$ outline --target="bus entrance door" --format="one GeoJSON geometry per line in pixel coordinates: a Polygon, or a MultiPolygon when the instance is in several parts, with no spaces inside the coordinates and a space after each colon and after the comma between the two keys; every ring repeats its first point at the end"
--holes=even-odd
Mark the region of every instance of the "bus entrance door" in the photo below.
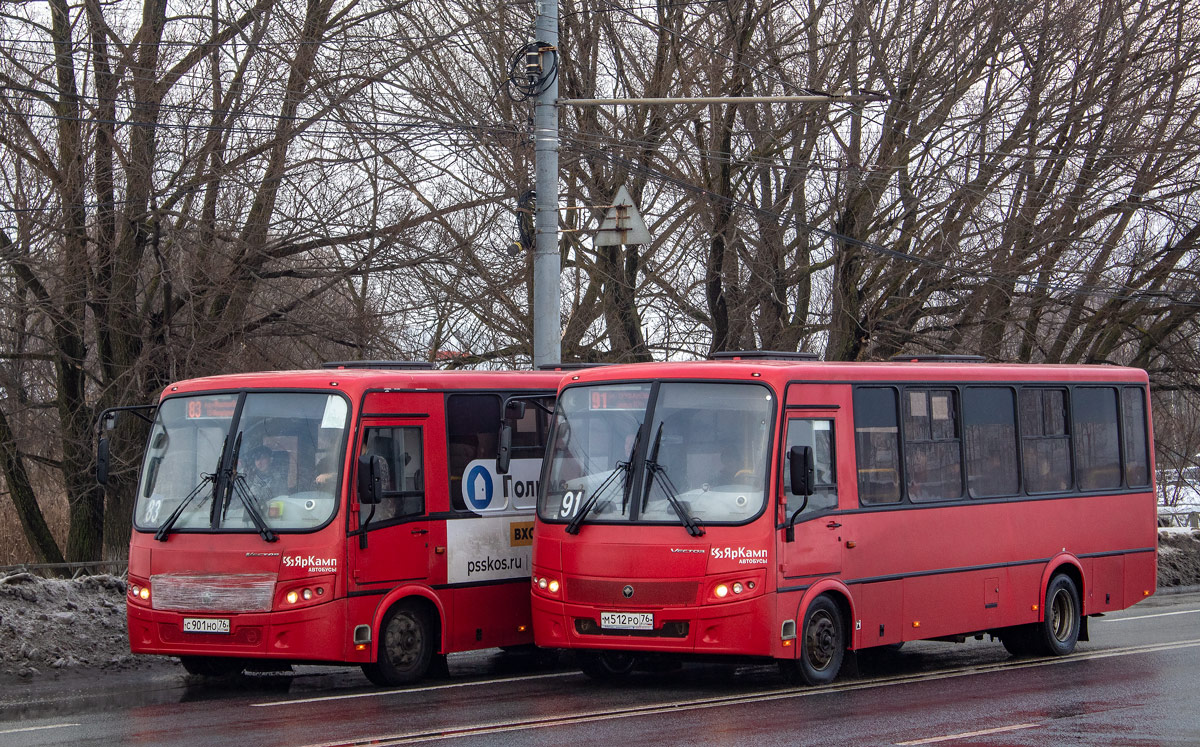
{"type": "Polygon", "coordinates": [[[781,465],[783,488],[780,498],[783,529],[778,533],[784,580],[790,583],[821,576],[840,573],[841,569],[843,543],[841,518],[837,515],[838,501],[836,466],[837,434],[836,410],[805,411],[789,409],[781,465]],[[792,493],[790,477],[790,453],[793,446],[807,446],[813,449],[815,482],[813,494],[806,499],[792,493]],[[787,541],[788,524],[792,527],[793,541],[787,541]]]}
{"type": "Polygon", "coordinates": [[[360,458],[355,460],[356,466],[361,463],[361,456],[382,456],[387,466],[380,503],[374,506],[358,505],[358,534],[363,535],[350,543],[351,563],[354,581],[361,584],[427,579],[430,572],[429,523],[426,505],[425,478],[426,453],[425,444],[433,434],[427,433],[429,421],[390,419],[364,421],[359,442],[360,458]]]}

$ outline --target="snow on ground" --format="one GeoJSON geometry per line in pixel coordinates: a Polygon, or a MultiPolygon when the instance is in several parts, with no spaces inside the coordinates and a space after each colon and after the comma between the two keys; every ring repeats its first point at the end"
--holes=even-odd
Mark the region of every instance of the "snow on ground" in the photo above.
{"type": "MultiPolygon", "coordinates": [[[[70,580],[41,578],[26,572],[0,576],[0,683],[69,675],[83,676],[131,670],[181,671],[174,659],[158,656],[133,656],[129,652],[125,621],[125,580],[111,575],[83,577],[70,580]]],[[[1176,527],[1161,530],[1159,536],[1159,588],[1200,585],[1200,531],[1176,527]]]]}
{"type": "Polygon", "coordinates": [[[112,671],[161,665],[161,657],[135,657],[130,654],[126,634],[124,595],[126,587],[123,579],[109,575],[83,577],[71,580],[42,578],[29,573],[16,573],[0,577],[0,677],[32,678],[40,675],[78,669],[112,671]]]}

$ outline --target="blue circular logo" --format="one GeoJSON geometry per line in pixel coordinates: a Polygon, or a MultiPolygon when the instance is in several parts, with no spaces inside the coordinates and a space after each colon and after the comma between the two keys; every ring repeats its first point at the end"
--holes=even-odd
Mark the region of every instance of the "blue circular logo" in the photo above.
{"type": "Polygon", "coordinates": [[[492,501],[494,489],[491,475],[483,465],[478,465],[469,472],[466,481],[466,496],[472,508],[479,510],[485,510],[492,501]],[[483,487],[483,500],[477,499],[476,481],[482,477],[483,487]]]}

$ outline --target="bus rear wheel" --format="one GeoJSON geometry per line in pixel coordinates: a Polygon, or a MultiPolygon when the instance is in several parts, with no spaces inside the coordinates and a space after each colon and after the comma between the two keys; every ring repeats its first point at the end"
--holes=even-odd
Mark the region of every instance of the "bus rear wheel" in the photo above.
{"type": "Polygon", "coordinates": [[[1058,574],[1052,578],[1047,588],[1044,607],[1044,617],[1041,622],[1011,627],[1000,632],[999,636],[1007,651],[1015,657],[1044,655],[1049,656],[1061,656],[1073,652],[1081,631],[1081,611],[1079,593],[1073,580],[1065,574],[1058,574]]]}
{"type": "Polygon", "coordinates": [[[372,683],[381,686],[394,686],[412,683],[424,677],[428,671],[434,656],[435,639],[429,615],[422,608],[410,602],[404,602],[393,607],[385,617],[379,633],[377,662],[362,665],[363,672],[372,683]]]}
{"type": "Polygon", "coordinates": [[[1047,588],[1043,621],[1034,625],[1030,642],[1035,653],[1051,656],[1060,656],[1069,654],[1074,651],[1080,633],[1081,623],[1081,609],[1079,593],[1073,580],[1065,574],[1059,574],[1052,579],[1047,588]]]}
{"type": "Polygon", "coordinates": [[[805,611],[799,655],[796,660],[785,660],[780,663],[781,670],[788,682],[797,682],[812,686],[829,684],[835,680],[839,672],[845,653],[845,631],[840,610],[834,600],[827,595],[821,595],[814,600],[805,611]]]}
{"type": "Polygon", "coordinates": [[[633,670],[637,660],[634,654],[628,652],[614,651],[578,651],[576,655],[578,666],[589,677],[598,681],[612,681],[622,679],[628,675],[633,670]]]}

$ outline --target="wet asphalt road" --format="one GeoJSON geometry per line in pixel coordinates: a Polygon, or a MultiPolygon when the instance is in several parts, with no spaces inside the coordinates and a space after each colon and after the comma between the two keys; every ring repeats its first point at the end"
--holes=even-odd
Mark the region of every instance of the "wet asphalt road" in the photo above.
{"type": "Polygon", "coordinates": [[[1121,613],[1090,621],[1091,639],[1066,659],[1013,659],[994,642],[908,644],[900,653],[862,659],[829,688],[788,688],[771,667],[689,665],[677,671],[635,674],[619,686],[596,684],[559,661],[490,651],[451,657],[451,677],[403,690],[382,691],[371,687],[356,669],[302,668],[290,676],[249,676],[232,680],[209,680],[170,673],[141,673],[5,687],[0,695],[0,745],[280,745],[285,746],[402,744],[431,740],[464,744],[602,745],[675,744],[755,744],[1154,745],[1200,745],[1200,594],[1160,595],[1121,613]]]}

